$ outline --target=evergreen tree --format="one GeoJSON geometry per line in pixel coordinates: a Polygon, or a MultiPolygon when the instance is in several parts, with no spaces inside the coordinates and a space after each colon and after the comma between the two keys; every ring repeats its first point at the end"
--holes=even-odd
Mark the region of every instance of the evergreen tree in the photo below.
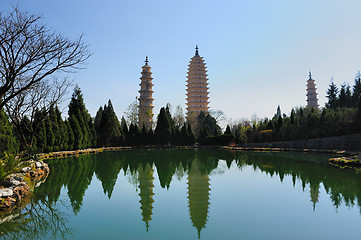
{"type": "Polygon", "coordinates": [[[46,148],[47,144],[47,134],[46,130],[45,121],[40,121],[40,122],[35,133],[36,145],[38,153],[39,152],[44,152],[46,148]]]}
{"type": "Polygon", "coordinates": [[[12,127],[7,116],[3,110],[4,109],[0,109],[0,158],[2,158],[6,152],[8,154],[13,154],[17,153],[18,149],[18,144],[16,139],[13,133],[12,127]]]}
{"type": "MultiPolygon", "coordinates": [[[[100,125],[102,119],[103,109],[104,108],[100,107],[97,112],[96,115],[94,122],[94,125],[97,133],[98,133],[100,125]]],[[[98,138],[97,140],[99,140],[98,138]]]]}
{"type": "Polygon", "coordinates": [[[326,104],[327,109],[328,108],[333,108],[334,110],[337,106],[338,108],[338,99],[337,95],[338,93],[338,89],[336,85],[332,82],[331,83],[327,91],[327,95],[328,101],[326,104]]]}
{"type": "Polygon", "coordinates": [[[34,116],[34,120],[32,126],[34,132],[34,136],[32,146],[35,147],[36,147],[37,152],[44,152],[46,147],[47,140],[46,139],[46,135],[45,116],[45,112],[38,109],[36,109],[35,112],[34,116]]]}
{"type": "Polygon", "coordinates": [[[292,107],[290,119],[292,125],[296,124],[295,123],[295,112],[293,108],[292,107]]]}
{"type": "Polygon", "coordinates": [[[277,125],[277,130],[279,130],[283,125],[283,119],[281,115],[278,116],[277,125]]]}
{"type": "Polygon", "coordinates": [[[73,148],[78,149],[86,148],[91,147],[95,144],[96,139],[96,135],[94,125],[90,115],[87,110],[84,103],[83,96],[79,87],[76,86],[69,105],[68,116],[69,114],[69,121],[75,136],[73,148]]]}
{"type": "Polygon", "coordinates": [[[359,77],[355,79],[355,82],[353,88],[353,92],[352,96],[353,100],[353,107],[357,107],[358,106],[358,102],[361,95],[361,80],[360,75],[357,76],[359,77]]]}
{"type": "Polygon", "coordinates": [[[193,131],[192,130],[191,125],[188,121],[187,131],[188,137],[188,145],[191,146],[195,144],[195,135],[193,131]]]}
{"type": "Polygon", "coordinates": [[[217,133],[221,132],[221,130],[219,126],[217,125],[217,121],[209,114],[207,114],[202,111],[201,111],[198,117],[198,122],[196,131],[198,134],[199,135],[202,128],[208,127],[208,128],[210,135],[215,135],[217,131],[217,133]]]}
{"type": "Polygon", "coordinates": [[[83,135],[82,130],[78,121],[75,115],[72,115],[69,119],[69,125],[71,126],[71,130],[73,133],[73,144],[71,144],[72,148],[70,149],[74,150],[78,149],[82,149],[83,147],[82,142],[83,144],[83,135]]]}
{"type": "Polygon", "coordinates": [[[344,82],[341,86],[341,87],[338,99],[339,105],[338,103],[339,107],[350,107],[352,101],[351,97],[352,98],[350,90],[350,86],[344,82]]]}
{"type": "Polygon", "coordinates": [[[67,132],[68,140],[69,141],[65,144],[67,144],[67,148],[65,149],[70,150],[75,149],[74,145],[75,143],[75,138],[74,134],[73,129],[69,121],[67,120],[65,120],[64,124],[65,124],[67,132]]]}
{"type": "Polygon", "coordinates": [[[166,145],[170,144],[172,130],[171,128],[171,124],[169,120],[169,116],[165,108],[163,106],[160,110],[160,113],[158,114],[157,121],[157,125],[155,130],[155,134],[157,139],[158,144],[162,145],[166,145]]]}
{"type": "Polygon", "coordinates": [[[129,130],[127,124],[127,123],[124,117],[122,117],[121,120],[121,127],[124,138],[124,145],[129,145],[129,130]]]}
{"type": "Polygon", "coordinates": [[[120,124],[118,119],[114,111],[114,109],[112,105],[111,100],[109,100],[107,105],[105,105],[103,111],[102,108],[99,109],[95,119],[95,124],[97,139],[97,145],[100,146],[120,146],[120,144],[124,142],[120,124]],[[100,110],[102,110],[102,113],[100,113],[100,110]]]}
{"type": "Polygon", "coordinates": [[[200,129],[200,133],[198,139],[198,143],[201,145],[205,145],[206,143],[206,138],[210,136],[210,132],[208,126],[203,126],[201,130],[200,129]]]}
{"type": "Polygon", "coordinates": [[[62,141],[60,132],[61,120],[62,122],[61,118],[59,119],[58,120],[58,115],[56,109],[53,107],[51,107],[49,111],[49,119],[53,133],[54,137],[54,142],[52,147],[52,151],[56,151],[63,150],[61,147],[62,141]]]}
{"type": "Polygon", "coordinates": [[[232,135],[232,133],[229,125],[228,124],[224,133],[224,135],[232,135]]]}
{"type": "Polygon", "coordinates": [[[185,146],[189,145],[189,136],[187,130],[187,126],[185,122],[181,128],[180,137],[181,141],[180,139],[180,145],[185,146]]]}
{"type": "Polygon", "coordinates": [[[275,116],[277,118],[282,115],[281,112],[280,105],[278,105],[277,110],[275,116]]]}
{"type": "Polygon", "coordinates": [[[58,135],[59,139],[57,145],[58,143],[58,150],[67,150],[68,148],[68,143],[69,139],[67,127],[63,119],[62,118],[61,113],[57,105],[55,108],[55,115],[57,120],[58,130],[58,135]]]}

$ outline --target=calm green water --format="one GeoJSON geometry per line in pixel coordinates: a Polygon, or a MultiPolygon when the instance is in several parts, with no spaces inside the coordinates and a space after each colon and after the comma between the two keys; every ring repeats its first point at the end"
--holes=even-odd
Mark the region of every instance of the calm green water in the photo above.
{"type": "Polygon", "coordinates": [[[242,153],[208,150],[146,150],[139,151],[106,152],[95,155],[90,155],[49,161],[51,172],[46,182],[36,189],[33,202],[20,212],[10,221],[0,225],[0,230],[4,239],[182,239],[361,239],[361,175],[351,170],[339,170],[327,164],[328,155],[296,153],[258,153],[250,152],[242,153]]]}

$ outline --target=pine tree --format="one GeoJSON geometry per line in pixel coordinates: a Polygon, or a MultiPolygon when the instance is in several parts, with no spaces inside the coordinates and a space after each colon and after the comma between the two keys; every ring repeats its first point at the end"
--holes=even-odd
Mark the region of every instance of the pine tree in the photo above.
{"type": "Polygon", "coordinates": [[[157,125],[155,130],[155,134],[157,139],[158,144],[162,145],[166,145],[170,144],[172,130],[171,128],[171,124],[169,120],[168,113],[167,113],[165,108],[163,106],[160,110],[160,113],[158,114],[157,121],[157,125]]]}
{"type": "Polygon", "coordinates": [[[52,151],[57,151],[62,150],[61,147],[62,140],[61,137],[60,129],[61,121],[62,121],[60,117],[60,119],[58,119],[58,115],[56,109],[52,107],[51,107],[49,111],[49,119],[51,123],[52,130],[54,135],[54,142],[52,151]]]}
{"type": "Polygon", "coordinates": [[[1,159],[4,155],[6,151],[7,154],[13,154],[17,153],[18,149],[18,144],[16,139],[13,133],[12,127],[7,116],[3,110],[4,109],[0,109],[0,157],[1,159]]]}
{"type": "Polygon", "coordinates": [[[291,120],[291,124],[294,125],[295,123],[295,112],[293,108],[292,107],[290,119],[291,120]]]}
{"type": "Polygon", "coordinates": [[[104,108],[100,107],[97,112],[96,115],[94,122],[94,125],[97,132],[98,133],[100,125],[102,119],[103,109],[104,108]]]}
{"type": "Polygon", "coordinates": [[[101,107],[98,111],[95,121],[96,129],[96,135],[98,136],[97,141],[97,145],[100,146],[118,146],[122,143],[124,142],[121,127],[118,119],[115,113],[110,99],[107,106],[106,104],[103,110],[101,107]],[[100,110],[102,110],[101,114],[100,110]]]}
{"type": "Polygon", "coordinates": [[[68,138],[67,146],[67,150],[72,150],[76,148],[74,146],[75,142],[75,138],[74,134],[73,129],[69,121],[67,120],[65,120],[64,123],[66,126],[68,138]]]}
{"type": "Polygon", "coordinates": [[[72,115],[69,119],[69,125],[71,126],[71,130],[73,133],[73,144],[69,144],[69,146],[72,146],[71,150],[81,149],[83,148],[82,144],[83,140],[83,135],[82,130],[77,119],[75,115],[72,115]]]}
{"type": "Polygon", "coordinates": [[[282,115],[281,112],[280,105],[278,105],[275,117],[277,117],[277,118],[282,115]]]}
{"type": "Polygon", "coordinates": [[[189,136],[187,130],[187,126],[185,122],[181,128],[180,139],[181,139],[180,141],[180,145],[185,146],[189,145],[189,136]]]}
{"type": "Polygon", "coordinates": [[[283,123],[283,120],[281,115],[279,115],[277,122],[277,130],[278,130],[282,127],[283,123]]]}
{"type": "Polygon", "coordinates": [[[224,135],[232,135],[232,133],[229,125],[228,124],[224,133],[224,135]]]}
{"type": "Polygon", "coordinates": [[[33,147],[36,147],[37,151],[40,152],[44,152],[47,144],[46,135],[45,116],[45,112],[38,109],[36,109],[34,116],[34,120],[32,126],[34,133],[34,141],[32,144],[33,147]]]}
{"type": "Polygon", "coordinates": [[[353,100],[353,107],[357,107],[358,105],[358,101],[361,95],[361,79],[359,74],[358,77],[359,78],[355,78],[355,82],[353,86],[353,92],[352,96],[353,100]]]}
{"type": "Polygon", "coordinates": [[[192,132],[192,128],[190,122],[188,122],[187,132],[188,136],[188,145],[191,146],[195,144],[195,135],[193,131],[192,132]]]}
{"type": "Polygon", "coordinates": [[[332,82],[331,83],[327,91],[327,95],[328,101],[326,104],[327,109],[328,108],[333,108],[334,110],[337,106],[338,108],[338,99],[337,95],[338,93],[338,89],[336,85],[332,82]]]}
{"type": "Polygon", "coordinates": [[[53,151],[54,144],[55,140],[55,137],[52,124],[49,118],[49,117],[45,120],[46,138],[46,143],[45,152],[49,152],[53,151]]]}
{"type": "Polygon", "coordinates": [[[91,147],[95,145],[96,141],[96,135],[94,125],[90,115],[87,110],[85,106],[82,94],[80,88],[76,86],[69,105],[68,116],[69,114],[69,121],[75,136],[75,140],[73,148],[78,149],[91,147]]]}

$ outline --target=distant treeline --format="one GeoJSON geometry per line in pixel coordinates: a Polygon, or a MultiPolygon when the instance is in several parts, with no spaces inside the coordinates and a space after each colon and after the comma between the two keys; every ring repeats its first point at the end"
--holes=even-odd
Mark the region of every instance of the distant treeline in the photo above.
{"type": "Polygon", "coordinates": [[[20,124],[12,124],[2,109],[0,113],[0,157],[6,153],[15,153],[25,150],[32,153],[82,149],[93,147],[120,146],[139,146],[154,145],[158,146],[173,145],[191,146],[195,144],[204,145],[225,145],[305,139],[343,135],[361,132],[361,81],[359,77],[353,86],[352,91],[350,86],[343,84],[340,89],[332,82],[327,92],[328,101],[325,107],[321,109],[303,107],[292,109],[290,115],[282,114],[279,105],[276,113],[272,119],[266,118],[255,122],[245,121],[228,126],[223,133],[215,118],[208,114],[201,112],[193,122],[187,122],[182,115],[183,121],[178,121],[171,114],[169,105],[160,109],[154,129],[148,129],[144,126],[138,126],[136,122],[127,123],[124,117],[119,121],[110,100],[104,107],[100,107],[94,120],[86,108],[80,88],[75,87],[68,109],[68,117],[63,119],[60,110],[56,105],[47,110],[38,109],[30,121],[27,116],[22,119],[20,124]]]}
{"type": "Polygon", "coordinates": [[[15,153],[24,151],[32,153],[83,149],[93,147],[120,146],[173,145],[192,146],[197,142],[203,143],[203,138],[209,135],[209,128],[212,134],[220,132],[220,128],[217,124],[215,119],[208,114],[201,113],[198,117],[196,127],[192,129],[191,124],[182,120],[183,124],[176,123],[170,112],[169,105],[160,109],[155,127],[155,129],[148,129],[144,126],[139,127],[136,123],[132,123],[128,124],[124,117],[119,121],[110,100],[104,107],[100,107],[93,121],[85,105],[80,88],[76,86],[68,107],[68,117],[64,120],[59,109],[56,105],[52,107],[48,110],[36,109],[32,122],[28,117],[23,118],[20,124],[13,125],[9,121],[4,111],[1,110],[0,120],[1,148],[1,156],[5,153],[15,153]],[[207,129],[206,133],[202,130],[207,129]],[[197,140],[196,135],[199,136],[197,140]]]}
{"type": "Polygon", "coordinates": [[[327,97],[328,101],[323,108],[319,109],[303,107],[292,109],[290,115],[282,114],[279,105],[276,113],[272,119],[266,118],[257,122],[253,122],[246,121],[232,126],[232,131],[235,136],[235,141],[237,144],[280,141],[304,139],[335,136],[357,133],[361,133],[361,80],[359,76],[355,81],[352,91],[349,85],[344,83],[339,90],[333,82],[329,85],[327,92],[327,97]]]}

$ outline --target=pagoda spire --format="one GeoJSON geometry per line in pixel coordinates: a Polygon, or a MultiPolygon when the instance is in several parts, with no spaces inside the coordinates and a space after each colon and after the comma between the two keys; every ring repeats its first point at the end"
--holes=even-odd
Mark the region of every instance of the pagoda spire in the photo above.
{"type": "Polygon", "coordinates": [[[139,94],[140,92],[139,103],[138,116],[139,120],[138,125],[141,129],[144,125],[147,129],[148,130],[152,128],[153,120],[153,107],[154,109],[153,102],[153,96],[152,98],[153,90],[152,91],[153,84],[152,82],[153,78],[151,77],[152,71],[151,73],[151,68],[148,64],[149,60],[148,61],[148,56],[146,56],[145,63],[145,64],[142,68],[141,76],[141,80],[139,94]]]}
{"type": "Polygon", "coordinates": [[[307,99],[307,107],[312,108],[318,108],[318,102],[316,88],[315,80],[313,80],[311,75],[311,71],[309,71],[309,78],[307,81],[307,90],[306,88],[307,94],[306,93],[307,99]]]}
{"type": "Polygon", "coordinates": [[[186,97],[187,105],[187,116],[188,120],[192,122],[191,118],[197,118],[200,112],[208,113],[208,109],[209,99],[207,71],[206,64],[203,58],[199,54],[198,49],[198,45],[196,45],[195,56],[191,58],[190,64],[189,64],[186,89],[187,93],[186,92],[187,99],[186,97]]]}

